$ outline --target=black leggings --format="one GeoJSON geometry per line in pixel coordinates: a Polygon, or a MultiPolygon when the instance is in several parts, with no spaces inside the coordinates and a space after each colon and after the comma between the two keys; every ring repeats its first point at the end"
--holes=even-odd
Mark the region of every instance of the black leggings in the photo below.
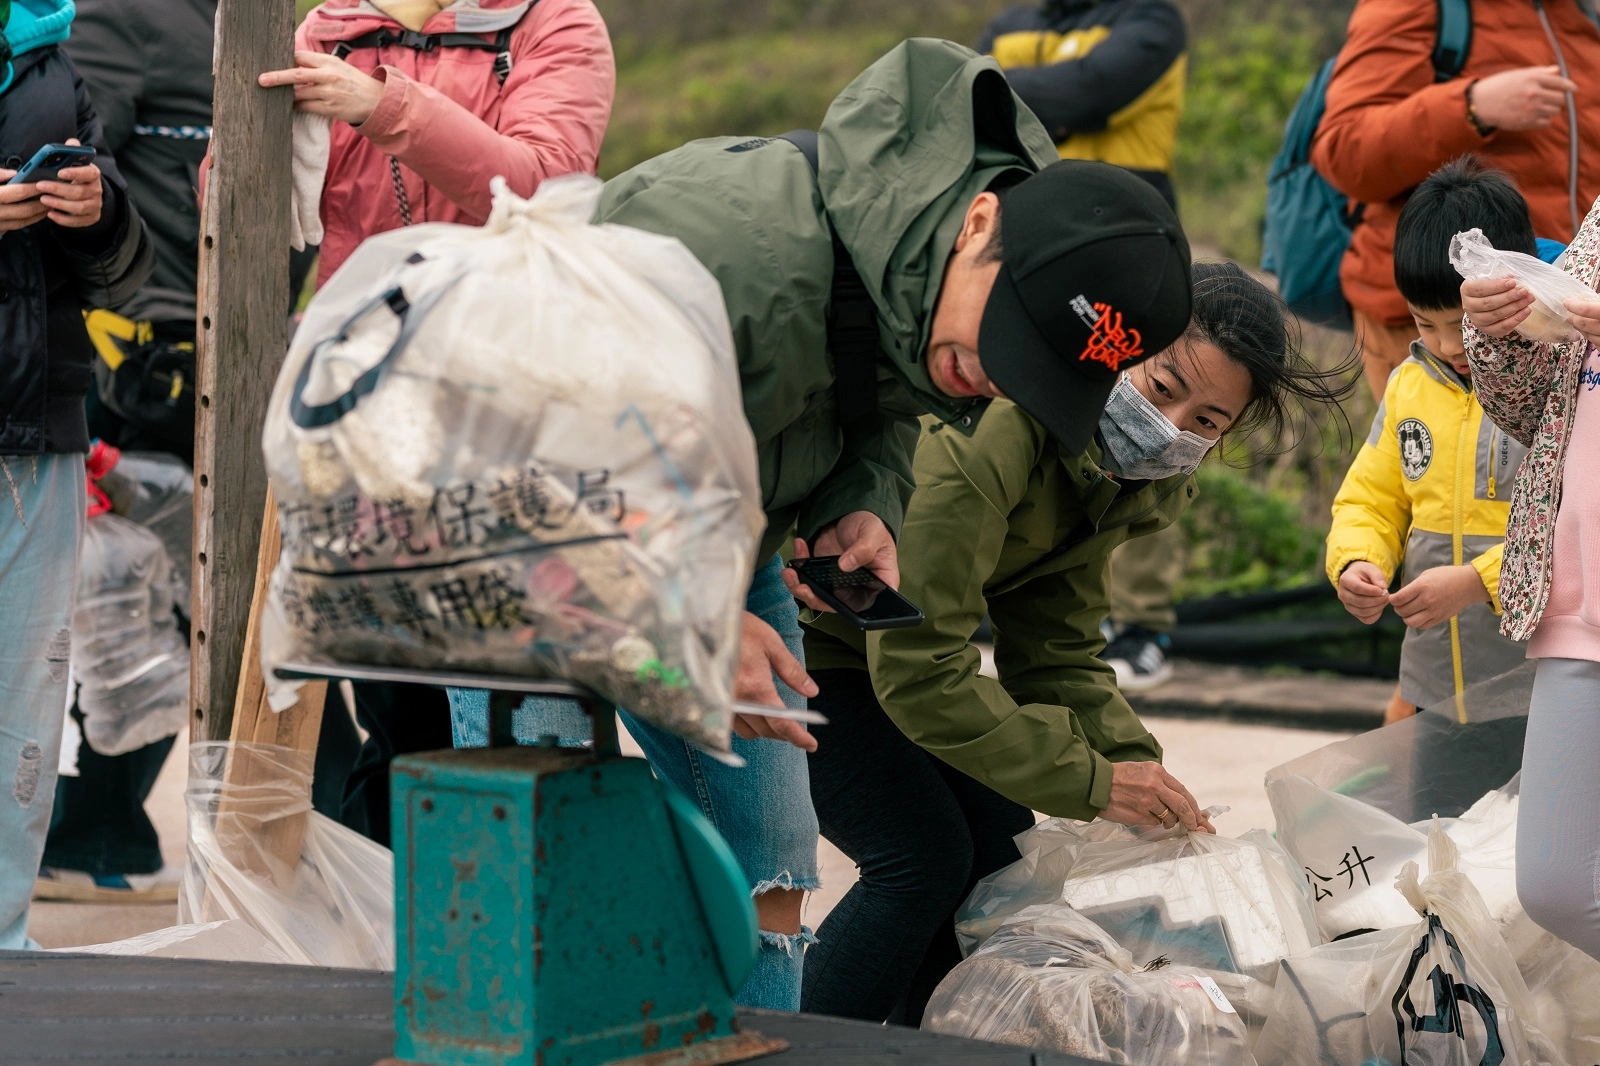
{"type": "Polygon", "coordinates": [[[961,958],[953,928],[953,916],[978,880],[1020,858],[1011,837],[1033,826],[1033,813],[924,752],[904,735],[879,706],[866,670],[837,669],[812,672],[821,693],[809,705],[829,718],[829,725],[812,727],[820,746],[808,756],[811,792],[822,834],[858,865],[861,878],[822,924],[805,960],[802,999],[803,1011],[880,1022],[888,1020],[916,1026],[936,985],[961,958]]]}

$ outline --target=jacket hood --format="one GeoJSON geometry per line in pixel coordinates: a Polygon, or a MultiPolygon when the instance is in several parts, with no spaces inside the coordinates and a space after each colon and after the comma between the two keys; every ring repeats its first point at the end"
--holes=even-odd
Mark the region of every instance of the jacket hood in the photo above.
{"type": "MultiPolygon", "coordinates": [[[[67,40],[75,13],[74,0],[10,0],[9,5],[0,0],[0,11],[9,6],[9,17],[4,20],[4,36],[13,57],[67,40]]],[[[10,88],[15,76],[15,71],[9,57],[0,72],[0,94],[10,88]]]]}
{"type": "Polygon", "coordinates": [[[1056,150],[1044,128],[1011,91],[997,63],[957,44],[935,39],[912,39],[902,43],[859,75],[832,103],[819,129],[819,185],[831,225],[845,245],[878,309],[880,340],[901,379],[933,413],[947,421],[975,407],[972,401],[951,399],[933,387],[923,357],[944,270],[970,203],[982,192],[1008,174],[1017,181],[1057,160],[1056,150]]]}
{"type": "MultiPolygon", "coordinates": [[[[420,32],[429,34],[458,32],[463,33],[496,33],[519,22],[532,5],[532,0],[455,0],[426,21],[420,32]]],[[[308,36],[313,41],[333,41],[348,40],[382,28],[405,29],[397,20],[386,14],[370,0],[326,0],[307,16],[304,27],[308,36]]]]}

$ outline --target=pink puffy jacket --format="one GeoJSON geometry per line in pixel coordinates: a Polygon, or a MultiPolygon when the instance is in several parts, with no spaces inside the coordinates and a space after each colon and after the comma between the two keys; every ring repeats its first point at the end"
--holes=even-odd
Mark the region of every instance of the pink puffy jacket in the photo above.
{"type": "MultiPolygon", "coordinates": [[[[506,26],[516,26],[509,41],[513,68],[502,86],[495,75],[493,51],[444,46],[427,53],[397,44],[355,49],[345,57],[349,63],[387,83],[381,103],[362,126],[333,122],[330,158],[320,207],[324,228],[318,283],[324,283],[366,237],[401,227],[403,221],[388,157],[398,159],[413,222],[439,221],[483,224],[490,212],[490,178],[502,174],[516,193],[528,197],[546,177],[594,172],[615,92],[614,60],[606,27],[590,0],[456,0],[422,27],[424,34],[471,32],[491,42],[506,26]]],[[[339,43],[383,28],[398,34],[404,29],[367,0],[328,0],[306,16],[297,33],[296,48],[332,53],[339,43]]]]}

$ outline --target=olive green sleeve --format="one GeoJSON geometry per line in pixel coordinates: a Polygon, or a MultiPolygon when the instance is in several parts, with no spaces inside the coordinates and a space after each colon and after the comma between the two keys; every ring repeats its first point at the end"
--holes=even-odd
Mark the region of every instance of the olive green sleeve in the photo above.
{"type": "Polygon", "coordinates": [[[913,488],[912,460],[919,434],[918,414],[909,391],[886,369],[879,369],[875,413],[843,429],[843,450],[831,473],[802,501],[797,522],[798,533],[809,540],[829,524],[855,511],[867,511],[878,516],[895,536],[899,535],[913,488]]]}
{"type": "MultiPolygon", "coordinates": [[[[869,633],[866,647],[875,690],[888,715],[912,740],[947,763],[1018,802],[1049,814],[1088,819],[1096,815],[1109,794],[1109,761],[1095,752],[1092,741],[1109,742],[1115,757],[1132,758],[1141,745],[1131,725],[1105,713],[1113,700],[1131,718],[1119,696],[1098,691],[1110,678],[1077,627],[1087,623],[1090,600],[1104,601],[1104,573],[1093,574],[1087,593],[1061,592],[1053,601],[1064,605],[1072,595],[1087,601],[1074,609],[1068,629],[1041,613],[1027,638],[1040,644],[1040,664],[1012,663],[1022,681],[1021,702],[998,681],[980,674],[980,656],[970,639],[991,605],[983,592],[1009,533],[1009,515],[1025,497],[1044,444],[1043,429],[1010,404],[995,403],[970,439],[952,431],[924,432],[914,465],[917,483],[900,540],[902,591],[928,618],[920,627],[869,633]],[[1085,700],[1095,713],[1085,722],[1073,710],[1076,702],[1085,700]]],[[[1159,749],[1146,737],[1143,758],[1159,758],[1159,749]]]]}

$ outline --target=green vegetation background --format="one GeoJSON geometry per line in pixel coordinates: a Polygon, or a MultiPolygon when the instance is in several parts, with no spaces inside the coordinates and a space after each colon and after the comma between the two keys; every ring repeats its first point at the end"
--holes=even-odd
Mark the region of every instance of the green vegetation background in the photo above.
{"type": "MultiPolygon", "coordinates": [[[[999,0],[595,0],[611,29],[618,60],[618,94],[599,169],[605,178],[692,138],[725,134],[767,134],[817,126],[834,95],[864,67],[907,36],[936,36],[973,44],[991,16],[1010,5],[999,0]]],[[[1177,0],[1191,27],[1189,81],[1175,170],[1181,213],[1198,256],[1226,255],[1252,267],[1259,263],[1266,173],[1290,109],[1317,66],[1338,49],[1353,0],[1307,4],[1294,0],[1177,0]]],[[[1189,596],[1295,585],[1320,579],[1320,556],[1332,497],[1373,409],[1363,387],[1344,413],[1354,432],[1329,415],[1304,419],[1296,441],[1233,442],[1225,464],[1210,460],[1201,470],[1202,500],[1183,521],[1191,551],[1184,593],[1189,596]]],[[[1307,345],[1325,365],[1335,365],[1349,353],[1349,335],[1307,329],[1307,345]]],[[[298,0],[302,14],[313,3],[298,0]]]]}

